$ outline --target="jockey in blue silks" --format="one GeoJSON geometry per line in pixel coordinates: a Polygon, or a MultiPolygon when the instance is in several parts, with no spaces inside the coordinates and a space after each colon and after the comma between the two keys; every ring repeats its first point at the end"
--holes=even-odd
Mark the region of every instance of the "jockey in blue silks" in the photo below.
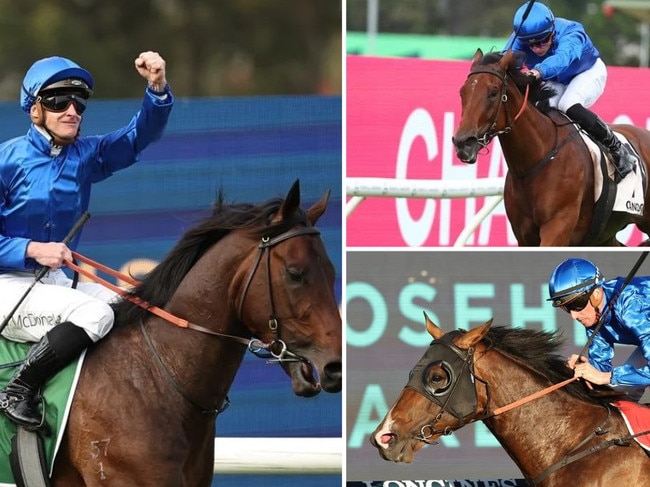
{"type": "Polygon", "coordinates": [[[638,277],[631,279],[627,286],[623,287],[625,279],[621,277],[606,281],[598,268],[590,261],[579,258],[570,258],[559,265],[553,272],[549,280],[549,295],[554,307],[560,307],[586,328],[586,334],[589,338],[594,332],[593,328],[604,313],[605,317],[603,323],[588,349],[588,359],[574,354],[569,358],[568,366],[574,369],[576,376],[595,384],[608,385],[617,390],[624,391],[637,400],[642,396],[645,388],[650,385],[650,277],[638,277]],[[612,365],[615,344],[633,345],[637,347],[625,364],[616,367],[612,365]],[[610,305],[618,293],[618,297],[614,302],[610,311],[603,313],[610,305]]]}
{"type": "Polygon", "coordinates": [[[637,158],[616,136],[608,125],[599,117],[587,108],[594,104],[604,91],[607,77],[607,68],[601,59],[598,51],[585,31],[583,25],[578,22],[556,17],[547,6],[539,2],[534,2],[527,18],[523,17],[529,1],[516,11],[513,21],[513,31],[506,46],[524,53],[529,75],[543,81],[548,86],[556,91],[556,95],[549,100],[551,105],[564,112],[611,152],[617,171],[616,178],[618,182],[634,168],[637,158]]]}
{"type": "Polygon", "coordinates": [[[62,240],[88,207],[92,185],[135,163],[144,149],[163,135],[173,103],[173,97],[166,80],[165,61],[157,52],[142,52],[135,60],[135,69],[147,82],[142,107],[125,127],[104,135],[80,136],[80,127],[83,113],[95,86],[91,74],[69,59],[56,56],[39,60],[28,69],[21,87],[20,104],[32,122],[26,134],[0,144],[0,297],[0,319],[10,319],[2,334],[4,338],[20,342],[37,342],[29,350],[26,359],[0,393],[0,409],[5,416],[29,430],[42,428],[38,392],[45,382],[78,356],[90,345],[104,337],[113,326],[114,316],[110,303],[117,295],[96,283],[80,283],[73,290],[71,281],[61,269],[65,261],[71,261],[78,239],[74,239],[68,247],[62,240]],[[50,269],[39,282],[33,283],[38,270],[42,266],[50,269]],[[10,313],[23,295],[25,299],[10,318],[10,313]]]}

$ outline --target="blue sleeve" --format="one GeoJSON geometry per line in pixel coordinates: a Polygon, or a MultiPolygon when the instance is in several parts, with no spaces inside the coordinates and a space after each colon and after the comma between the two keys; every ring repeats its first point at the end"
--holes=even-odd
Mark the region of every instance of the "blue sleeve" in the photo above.
{"type": "MultiPolygon", "coordinates": [[[[589,348],[588,354],[589,362],[597,369],[603,372],[612,372],[612,361],[614,354],[614,346],[604,339],[602,334],[598,333],[594,338],[589,348]]],[[[593,329],[587,329],[587,336],[590,337],[593,333],[593,329]]]]}
{"type": "MultiPolygon", "coordinates": [[[[4,225],[0,220],[0,268],[7,269],[22,269],[25,265],[25,258],[27,247],[31,240],[27,238],[13,237],[4,236],[4,225]]],[[[0,215],[3,215],[7,204],[5,197],[6,188],[0,171],[0,215]]],[[[4,152],[0,151],[1,156],[5,156],[4,152]]],[[[0,160],[0,169],[2,166],[2,160],[0,160]]]]}
{"type": "Polygon", "coordinates": [[[541,78],[545,80],[554,78],[558,76],[568,69],[571,65],[582,56],[584,45],[589,42],[585,34],[578,31],[574,31],[563,36],[558,41],[558,45],[554,53],[535,65],[530,69],[535,69],[540,72],[541,78]]]}
{"type": "Polygon", "coordinates": [[[650,342],[650,304],[647,297],[639,296],[638,294],[625,299],[624,308],[618,319],[623,323],[625,327],[635,338],[646,360],[645,366],[637,368],[630,364],[618,366],[613,369],[611,381],[612,385],[635,386],[650,386],[650,342]]]}
{"type": "Polygon", "coordinates": [[[31,240],[30,239],[0,235],[0,268],[7,269],[21,269],[25,267],[25,258],[27,247],[31,240]]]}
{"type": "Polygon", "coordinates": [[[171,90],[166,85],[164,97],[154,94],[147,89],[145,95],[141,109],[136,113],[127,126],[102,136],[87,138],[88,142],[95,147],[95,152],[92,158],[91,181],[96,182],[105,179],[117,171],[130,166],[138,160],[140,154],[148,145],[160,139],[167,124],[174,100],[171,90]]]}

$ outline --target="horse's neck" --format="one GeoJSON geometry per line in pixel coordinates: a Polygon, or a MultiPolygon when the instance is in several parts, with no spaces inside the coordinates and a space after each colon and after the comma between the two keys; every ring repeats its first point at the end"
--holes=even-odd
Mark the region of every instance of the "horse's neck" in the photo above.
{"type": "MultiPolygon", "coordinates": [[[[510,172],[521,175],[530,171],[550,153],[556,144],[557,130],[552,120],[529,104],[517,120],[512,120],[511,130],[507,133],[499,136],[500,143],[506,163],[510,172]]],[[[517,91],[508,108],[512,118],[517,114],[523,102],[523,96],[517,91]]]]}
{"type": "MultiPolygon", "coordinates": [[[[526,476],[533,476],[557,461],[580,441],[594,431],[606,416],[606,412],[602,407],[579,400],[563,390],[559,390],[526,403],[503,414],[485,420],[486,425],[526,476]]],[[[486,368],[476,371],[477,376],[487,381],[490,385],[490,411],[512,404],[520,399],[542,390],[551,385],[540,376],[506,356],[493,352],[490,361],[476,361],[486,368]]]]}
{"type": "Polygon", "coordinates": [[[236,297],[232,296],[232,283],[238,266],[233,255],[216,245],[197,262],[183,280],[165,308],[171,313],[201,327],[224,336],[215,336],[204,332],[179,328],[168,323],[157,326],[161,329],[152,329],[152,338],[156,344],[175,351],[167,358],[170,370],[176,371],[181,382],[197,392],[208,400],[225,396],[237,372],[246,350],[245,346],[229,337],[233,336],[248,339],[249,333],[236,317],[236,297]]]}
{"type": "Polygon", "coordinates": [[[189,321],[219,333],[234,335],[245,331],[237,318],[236,303],[241,290],[233,283],[243,281],[238,270],[247,268],[241,264],[245,257],[235,245],[224,244],[226,237],[219,244],[215,245],[200,258],[181,282],[165,308],[172,313],[182,317],[189,321]]]}

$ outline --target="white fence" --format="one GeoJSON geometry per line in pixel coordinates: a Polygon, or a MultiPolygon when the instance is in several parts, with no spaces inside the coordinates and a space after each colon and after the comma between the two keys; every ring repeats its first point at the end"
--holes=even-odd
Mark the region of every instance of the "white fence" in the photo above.
{"type": "Polygon", "coordinates": [[[343,450],[343,438],[250,438],[216,437],[215,442],[215,451],[214,472],[224,474],[336,474],[342,472],[343,450]]]}
{"type": "Polygon", "coordinates": [[[503,199],[503,190],[505,178],[484,178],[473,180],[420,180],[377,178],[346,178],[346,195],[352,198],[346,204],[346,218],[368,197],[421,198],[452,198],[491,197],[469,223],[461,233],[453,246],[462,246],[485,218],[490,214],[503,199]]]}

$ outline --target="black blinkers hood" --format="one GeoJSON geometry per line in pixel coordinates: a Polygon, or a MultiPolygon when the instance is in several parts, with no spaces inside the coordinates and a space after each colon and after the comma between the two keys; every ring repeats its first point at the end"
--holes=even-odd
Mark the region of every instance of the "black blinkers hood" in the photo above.
{"type": "Polygon", "coordinates": [[[440,406],[443,412],[447,412],[451,414],[464,424],[464,419],[475,413],[477,406],[477,396],[474,382],[473,365],[473,355],[466,350],[461,350],[453,344],[453,339],[461,334],[457,329],[444,335],[441,339],[433,341],[423,356],[411,371],[406,387],[411,388],[431,401],[440,406]],[[448,385],[441,389],[435,390],[428,384],[427,375],[430,367],[440,365],[448,376],[448,385]]]}

